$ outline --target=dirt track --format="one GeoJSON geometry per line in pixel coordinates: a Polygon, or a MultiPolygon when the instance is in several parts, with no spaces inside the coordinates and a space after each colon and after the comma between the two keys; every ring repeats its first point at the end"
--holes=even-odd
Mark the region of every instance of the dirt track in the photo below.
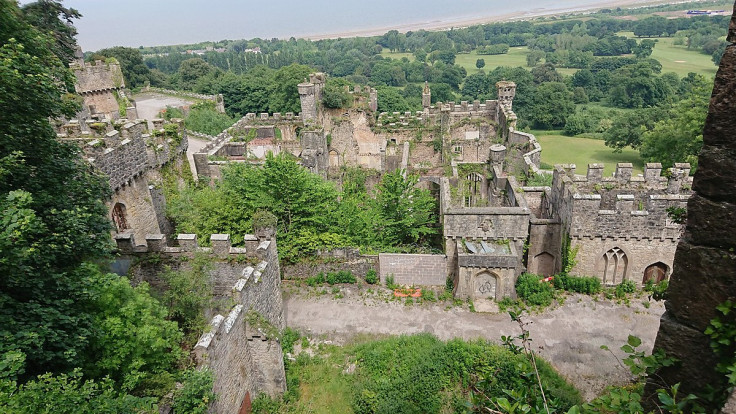
{"type": "MultiPolygon", "coordinates": [[[[629,333],[640,337],[643,343],[641,349],[651,351],[664,307],[662,303],[653,302],[648,310],[642,303],[646,297],[631,300],[631,307],[602,299],[595,301],[587,296],[575,295],[567,297],[564,304],[541,314],[526,316],[534,347],[564,375],[580,389],[586,399],[594,398],[606,385],[623,384],[628,380],[628,373],[609,352],[600,349],[600,345],[608,345],[621,358],[624,354],[617,349],[626,342],[629,333]]],[[[498,342],[502,335],[518,335],[518,327],[506,313],[471,313],[466,306],[447,309],[448,303],[405,306],[402,302],[385,300],[369,295],[355,286],[341,287],[343,298],[335,299],[333,294],[317,295],[306,288],[295,289],[287,285],[284,295],[284,302],[287,325],[303,332],[341,343],[358,334],[393,335],[429,332],[444,340],[456,337],[467,339],[484,338],[498,342]]]]}

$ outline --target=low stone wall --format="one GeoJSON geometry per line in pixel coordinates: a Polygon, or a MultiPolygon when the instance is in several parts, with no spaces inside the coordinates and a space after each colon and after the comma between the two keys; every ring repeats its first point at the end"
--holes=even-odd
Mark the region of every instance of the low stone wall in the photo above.
{"type": "Polygon", "coordinates": [[[379,254],[379,270],[381,282],[385,284],[387,276],[393,275],[395,283],[403,285],[420,285],[424,286],[441,285],[445,285],[447,276],[447,257],[443,255],[417,254],[379,254]]]}

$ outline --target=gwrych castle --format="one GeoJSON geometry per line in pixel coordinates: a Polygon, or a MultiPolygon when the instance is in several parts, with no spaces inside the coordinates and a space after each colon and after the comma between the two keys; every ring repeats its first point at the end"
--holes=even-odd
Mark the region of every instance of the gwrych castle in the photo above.
{"type": "MultiPolygon", "coordinates": [[[[603,175],[603,165],[556,165],[552,171],[539,169],[542,148],[533,135],[516,130],[517,117],[513,110],[515,83],[507,81],[497,83],[498,100],[431,103],[431,91],[426,85],[422,95],[423,111],[376,113],[380,97],[375,89],[357,86],[349,92],[354,102],[346,109],[326,109],[320,104],[326,76],[318,72],[298,86],[302,113],[248,114],[216,137],[206,137],[211,142],[193,157],[197,177],[220,178],[220,168],[227,163],[260,163],[267,153],[291,152],[314,174],[340,181],[342,166],[358,166],[384,173],[398,169],[421,175],[420,183],[438,196],[445,254],[380,254],[377,262],[382,281],[391,273],[398,284],[443,285],[451,278],[456,298],[500,300],[515,295],[515,279],[523,272],[552,276],[567,267],[573,275],[597,276],[607,286],[629,279],[640,286],[650,280],[657,282],[670,277],[676,247],[684,227],[673,213],[685,208],[692,185],[689,164],[677,164],[666,172],[656,163],[646,164],[643,175],[635,175],[631,164],[619,162],[612,177],[603,175]],[[551,186],[528,186],[531,177],[551,174],[551,186]]],[[[194,234],[174,234],[165,216],[165,199],[161,184],[165,173],[189,171],[187,133],[181,120],[140,120],[126,91],[119,65],[114,62],[84,63],[81,59],[72,65],[78,78],[77,91],[84,99],[84,108],[75,119],[58,123],[58,139],[78,144],[89,163],[108,176],[112,195],[107,202],[119,253],[115,268],[135,280],[154,280],[157,272],[163,271],[160,258],[165,257],[172,268],[189,266],[188,260],[174,260],[199,254],[210,254],[215,264],[210,271],[216,297],[229,306],[210,312],[211,327],[203,333],[194,350],[199,363],[213,368],[217,398],[211,410],[222,413],[236,412],[259,393],[280,394],[286,387],[281,345],[263,324],[280,329],[285,327],[276,229],[262,225],[245,238],[244,246],[232,246],[229,234],[212,234],[207,247],[200,247],[194,234]],[[249,311],[261,315],[262,323],[245,323],[249,311]]],[[[210,97],[222,109],[221,95],[210,97]]]]}

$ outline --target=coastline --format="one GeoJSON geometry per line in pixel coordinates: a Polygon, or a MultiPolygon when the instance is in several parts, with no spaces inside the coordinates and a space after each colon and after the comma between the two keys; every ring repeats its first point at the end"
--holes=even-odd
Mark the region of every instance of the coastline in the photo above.
{"type": "Polygon", "coordinates": [[[383,26],[350,31],[297,35],[293,37],[314,41],[328,39],[380,36],[391,30],[396,30],[402,33],[421,30],[432,31],[448,30],[454,28],[463,28],[480,24],[529,20],[544,17],[557,16],[571,14],[586,14],[606,8],[615,8],[619,7],[626,8],[641,7],[658,5],[684,3],[684,1],[640,0],[617,0],[613,1],[602,1],[582,7],[562,8],[540,8],[524,11],[475,17],[461,17],[453,19],[413,22],[400,25],[383,26]]]}

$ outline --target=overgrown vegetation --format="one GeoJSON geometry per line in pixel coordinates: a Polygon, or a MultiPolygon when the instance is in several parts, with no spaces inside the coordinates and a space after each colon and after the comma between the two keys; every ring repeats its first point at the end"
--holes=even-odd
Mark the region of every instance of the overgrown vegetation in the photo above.
{"type": "MultiPolygon", "coordinates": [[[[342,348],[320,345],[321,352],[311,359],[302,353],[294,362],[289,362],[287,370],[289,376],[298,378],[298,399],[291,396],[279,401],[263,399],[254,405],[254,413],[285,413],[300,412],[306,407],[317,413],[339,412],[370,413],[429,413],[452,412],[461,413],[483,411],[485,398],[504,399],[511,393],[524,393],[523,401],[531,402],[540,396],[530,387],[537,380],[529,376],[533,369],[528,359],[501,347],[482,340],[466,342],[458,339],[443,342],[428,334],[420,334],[359,343],[342,348]],[[354,372],[346,370],[354,364],[354,372]]],[[[536,362],[552,407],[563,412],[581,401],[579,393],[542,360],[537,358],[536,362]]]]}
{"type": "Polygon", "coordinates": [[[199,234],[201,240],[214,233],[229,233],[233,235],[233,243],[242,243],[242,235],[253,232],[255,214],[262,210],[276,216],[280,257],[287,262],[292,262],[325,249],[352,246],[381,251],[426,251],[432,246],[438,233],[436,222],[436,200],[426,191],[415,186],[419,178],[413,174],[403,178],[401,170],[385,174],[373,193],[369,194],[365,186],[365,176],[360,174],[346,174],[342,192],[338,192],[334,184],[310,173],[289,156],[268,156],[263,167],[235,164],[223,168],[223,178],[214,186],[189,184],[182,188],[167,188],[167,213],[176,224],[178,232],[199,234]]]}
{"type": "Polygon", "coordinates": [[[313,287],[326,283],[330,285],[341,284],[354,284],[357,280],[355,276],[349,271],[339,271],[335,272],[331,272],[325,273],[322,272],[315,276],[310,277],[305,280],[306,284],[313,287]]]}

